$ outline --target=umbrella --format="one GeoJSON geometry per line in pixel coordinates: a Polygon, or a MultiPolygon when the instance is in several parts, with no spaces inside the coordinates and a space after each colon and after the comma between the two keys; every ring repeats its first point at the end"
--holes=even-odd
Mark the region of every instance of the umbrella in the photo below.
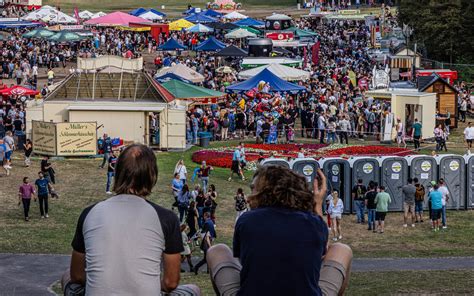
{"type": "Polygon", "coordinates": [[[186,29],[187,32],[194,33],[205,33],[212,32],[213,30],[213,29],[201,24],[197,24],[191,27],[186,29]]]}
{"type": "Polygon", "coordinates": [[[39,91],[34,90],[21,86],[18,85],[7,88],[0,90],[0,94],[3,95],[12,95],[27,96],[31,96],[39,94],[39,91]]]}
{"type": "Polygon", "coordinates": [[[239,28],[226,34],[225,33],[225,38],[230,39],[241,39],[251,37],[256,37],[256,34],[252,33],[247,30],[239,28]]]}
{"type": "Polygon", "coordinates": [[[217,69],[216,70],[217,73],[229,74],[234,72],[236,71],[232,68],[228,66],[223,66],[217,69]]]}
{"type": "Polygon", "coordinates": [[[56,33],[46,29],[41,28],[39,29],[35,29],[26,33],[21,36],[24,38],[48,38],[56,34],[56,33]]]}
{"type": "Polygon", "coordinates": [[[244,19],[248,18],[248,17],[236,11],[234,11],[230,13],[223,16],[224,19],[236,20],[239,19],[244,19]]]}
{"type": "Polygon", "coordinates": [[[172,31],[178,31],[194,26],[194,24],[184,19],[180,19],[173,22],[169,23],[169,30],[172,31]]]}
{"type": "Polygon", "coordinates": [[[100,11],[96,13],[91,16],[90,19],[93,19],[105,16],[106,14],[107,16],[107,14],[101,11],[100,11]]]}
{"type": "Polygon", "coordinates": [[[84,19],[90,19],[94,14],[91,12],[87,10],[83,10],[85,11],[82,11],[78,13],[79,17],[79,18],[84,19]]]}
{"type": "Polygon", "coordinates": [[[79,35],[73,32],[67,31],[61,31],[48,38],[49,41],[53,41],[58,43],[67,42],[74,42],[83,40],[85,37],[79,35]]]}

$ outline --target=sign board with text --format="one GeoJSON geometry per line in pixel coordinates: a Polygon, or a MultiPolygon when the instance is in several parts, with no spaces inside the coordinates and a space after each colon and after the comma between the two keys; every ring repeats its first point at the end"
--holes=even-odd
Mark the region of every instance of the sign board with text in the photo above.
{"type": "Polygon", "coordinates": [[[32,130],[33,152],[35,153],[45,155],[57,155],[56,144],[56,124],[51,122],[33,121],[32,124],[32,130]]]}

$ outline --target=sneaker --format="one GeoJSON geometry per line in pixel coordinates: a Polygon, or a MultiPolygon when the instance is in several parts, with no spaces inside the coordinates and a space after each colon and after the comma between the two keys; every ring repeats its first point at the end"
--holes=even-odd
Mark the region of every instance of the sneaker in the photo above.
{"type": "Polygon", "coordinates": [[[41,219],[44,219],[46,217],[42,216],[41,215],[41,219]]]}
{"type": "Polygon", "coordinates": [[[29,221],[29,217],[25,217],[25,221],[28,222],[29,221]]]}
{"type": "Polygon", "coordinates": [[[338,239],[341,240],[342,240],[342,235],[339,235],[338,239]]]}
{"type": "Polygon", "coordinates": [[[49,215],[47,214],[46,213],[45,218],[49,218],[49,215]]]}
{"type": "Polygon", "coordinates": [[[111,195],[113,193],[110,191],[106,191],[106,194],[111,195]]]}
{"type": "Polygon", "coordinates": [[[411,224],[411,227],[415,227],[415,224],[411,224]]]}
{"type": "Polygon", "coordinates": [[[229,182],[233,180],[232,179],[230,176],[228,179],[229,182]]]}
{"type": "Polygon", "coordinates": [[[242,181],[245,181],[247,179],[244,177],[242,177],[242,181]]]}
{"type": "Polygon", "coordinates": [[[334,241],[336,242],[338,240],[337,237],[334,237],[333,240],[334,241]]]}
{"type": "Polygon", "coordinates": [[[447,229],[447,226],[442,226],[442,229],[447,229]]]}
{"type": "Polygon", "coordinates": [[[367,230],[370,231],[373,229],[369,227],[367,230]]]}
{"type": "Polygon", "coordinates": [[[404,224],[403,227],[406,228],[407,226],[407,224],[404,224]]]}

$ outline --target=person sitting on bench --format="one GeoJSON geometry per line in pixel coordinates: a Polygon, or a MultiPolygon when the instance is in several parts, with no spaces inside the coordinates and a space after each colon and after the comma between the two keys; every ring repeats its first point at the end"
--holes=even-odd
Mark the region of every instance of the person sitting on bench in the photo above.
{"type": "Polygon", "coordinates": [[[64,295],[158,295],[162,292],[170,293],[166,295],[200,295],[199,288],[193,285],[179,286],[181,261],[183,247],[178,218],[175,213],[146,200],[156,183],[158,171],[156,158],[152,150],[144,145],[134,144],[126,148],[120,155],[116,163],[113,190],[116,195],[86,208],[80,215],[72,244],[72,253],[70,269],[63,277],[62,282],[64,295]]]}
{"type": "Polygon", "coordinates": [[[312,194],[304,177],[286,168],[275,166],[263,166],[256,172],[251,186],[252,192],[248,199],[252,210],[245,213],[237,220],[234,233],[233,252],[225,245],[219,244],[210,248],[206,256],[214,289],[217,295],[270,295],[274,296],[285,295],[335,295],[342,294],[348,283],[352,258],[352,251],[347,245],[336,243],[327,248],[328,238],[328,229],[322,217],[322,205],[327,188],[326,179],[321,170],[317,170],[319,181],[315,181],[312,194]]]}

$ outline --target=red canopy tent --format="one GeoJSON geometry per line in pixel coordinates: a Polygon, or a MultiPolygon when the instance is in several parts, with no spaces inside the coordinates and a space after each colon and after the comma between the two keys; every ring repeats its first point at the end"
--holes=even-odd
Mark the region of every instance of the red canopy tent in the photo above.
{"type": "Polygon", "coordinates": [[[0,94],[6,96],[13,95],[28,96],[32,96],[37,95],[41,92],[34,90],[21,86],[17,85],[11,87],[2,89],[0,90],[0,94]]]}

